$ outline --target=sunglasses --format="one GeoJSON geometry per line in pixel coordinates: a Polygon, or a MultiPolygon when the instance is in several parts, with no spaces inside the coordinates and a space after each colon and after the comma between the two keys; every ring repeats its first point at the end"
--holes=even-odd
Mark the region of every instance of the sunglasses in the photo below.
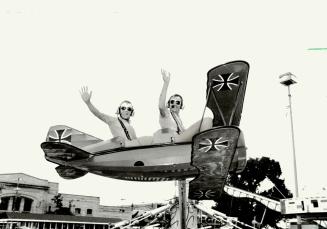
{"type": "Polygon", "coordinates": [[[134,110],[130,107],[125,107],[123,106],[119,108],[122,110],[126,110],[127,108],[127,111],[131,111],[130,112],[134,110]]]}
{"type": "Polygon", "coordinates": [[[178,101],[173,100],[169,100],[169,103],[172,104],[181,105],[181,101],[176,100],[178,101]]]}

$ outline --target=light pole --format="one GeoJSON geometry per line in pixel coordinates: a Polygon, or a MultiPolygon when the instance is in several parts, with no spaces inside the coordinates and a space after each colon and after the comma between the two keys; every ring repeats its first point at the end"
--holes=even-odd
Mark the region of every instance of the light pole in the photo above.
{"type": "MultiPolygon", "coordinates": [[[[295,147],[294,132],[293,121],[292,108],[291,97],[290,86],[298,82],[295,80],[296,76],[289,72],[279,76],[280,80],[280,83],[288,88],[289,106],[290,113],[291,129],[292,144],[293,158],[294,175],[295,189],[295,194],[297,199],[299,197],[298,186],[297,169],[296,158],[295,147]]],[[[297,215],[297,227],[300,228],[301,228],[301,219],[299,215],[297,215]]]]}

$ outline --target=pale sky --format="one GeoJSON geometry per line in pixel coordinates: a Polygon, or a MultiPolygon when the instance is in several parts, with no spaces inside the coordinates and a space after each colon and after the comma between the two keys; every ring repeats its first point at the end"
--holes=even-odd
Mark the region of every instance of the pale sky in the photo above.
{"type": "Polygon", "coordinates": [[[93,92],[92,102],[101,111],[108,114],[114,114],[120,101],[127,99],[132,101],[136,111],[132,121],[138,136],[150,135],[158,129],[158,99],[162,84],[160,69],[164,68],[172,74],[168,94],[178,93],[183,95],[185,107],[181,114],[185,127],[200,119],[205,104],[206,74],[213,67],[233,60],[246,60],[250,65],[250,69],[241,123],[250,157],[267,156],[280,162],[288,189],[294,190],[292,154],[287,89],[279,83],[279,75],[290,71],[297,76],[298,84],[291,87],[300,195],[321,193],[323,187],[327,187],[327,175],[325,138],[327,110],[327,93],[324,88],[327,82],[327,50],[307,50],[311,48],[327,48],[326,15],[327,1],[229,1],[170,1],[140,0],[136,1],[46,0],[1,0],[0,5],[0,40],[1,114],[0,123],[2,144],[0,173],[13,173],[20,172],[59,183],[60,192],[65,193],[99,196],[102,204],[106,205],[162,201],[171,198],[175,193],[174,182],[144,183],[121,181],[89,174],[76,180],[65,180],[59,177],[54,169],[56,165],[46,161],[40,145],[45,139],[48,128],[53,125],[64,124],[103,139],[111,138],[108,127],[89,112],[78,92],[81,86],[87,85],[93,92]]]}

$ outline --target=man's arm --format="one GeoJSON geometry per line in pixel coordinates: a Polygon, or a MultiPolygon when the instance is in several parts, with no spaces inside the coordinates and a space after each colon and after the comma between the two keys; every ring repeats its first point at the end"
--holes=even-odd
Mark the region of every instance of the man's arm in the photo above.
{"type": "Polygon", "coordinates": [[[110,116],[100,112],[91,102],[90,100],[92,95],[92,91],[88,92],[88,87],[82,87],[80,91],[80,93],[81,97],[88,107],[91,112],[97,117],[101,120],[107,123],[108,122],[112,121],[114,118],[110,116]]]}
{"type": "Polygon", "coordinates": [[[162,78],[164,82],[159,99],[159,108],[160,114],[163,118],[165,115],[167,110],[166,103],[166,96],[168,87],[170,80],[170,73],[165,71],[166,70],[161,69],[162,78]]]}

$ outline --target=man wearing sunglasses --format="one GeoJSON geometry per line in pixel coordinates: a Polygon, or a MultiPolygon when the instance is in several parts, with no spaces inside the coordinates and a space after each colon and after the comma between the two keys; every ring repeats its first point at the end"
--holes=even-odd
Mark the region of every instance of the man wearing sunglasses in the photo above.
{"type": "Polygon", "coordinates": [[[177,133],[177,134],[181,134],[185,129],[179,115],[180,110],[183,108],[183,99],[180,95],[176,94],[172,95],[169,99],[167,105],[166,102],[166,95],[170,80],[170,73],[162,69],[161,72],[164,83],[162,89],[159,99],[159,113],[160,111],[159,123],[161,127],[163,132],[167,131],[171,131],[177,133]]]}
{"type": "Polygon", "coordinates": [[[153,139],[154,143],[164,143],[171,142],[175,135],[179,135],[183,133],[185,129],[183,125],[182,121],[179,115],[180,110],[183,108],[183,99],[180,95],[176,94],[172,95],[166,104],[166,100],[167,90],[169,85],[170,79],[170,73],[162,69],[161,72],[162,78],[164,83],[161,92],[159,99],[159,122],[161,129],[154,133],[153,139]]]}
{"type": "Polygon", "coordinates": [[[166,104],[166,100],[167,90],[169,85],[170,79],[170,73],[162,69],[161,72],[164,83],[162,89],[159,99],[159,110],[160,114],[159,119],[159,123],[162,129],[154,133],[154,143],[180,142],[184,142],[191,141],[193,136],[197,133],[208,129],[212,127],[212,118],[204,118],[201,120],[196,122],[188,128],[186,130],[179,115],[181,109],[183,109],[183,99],[181,95],[177,94],[172,95],[166,104]]]}
{"type": "Polygon", "coordinates": [[[88,92],[88,87],[82,87],[80,91],[81,97],[88,107],[91,112],[97,117],[108,125],[111,132],[113,136],[113,139],[99,143],[96,148],[93,144],[89,148],[84,150],[90,150],[95,151],[100,150],[104,147],[104,149],[113,148],[117,147],[117,142],[121,146],[126,144],[126,142],[131,141],[137,138],[135,131],[133,127],[130,123],[130,117],[134,115],[134,110],[131,102],[126,100],[121,103],[118,108],[116,113],[117,117],[110,116],[99,111],[91,102],[92,91],[88,92]],[[112,146],[110,145],[112,141],[112,146]]]}

